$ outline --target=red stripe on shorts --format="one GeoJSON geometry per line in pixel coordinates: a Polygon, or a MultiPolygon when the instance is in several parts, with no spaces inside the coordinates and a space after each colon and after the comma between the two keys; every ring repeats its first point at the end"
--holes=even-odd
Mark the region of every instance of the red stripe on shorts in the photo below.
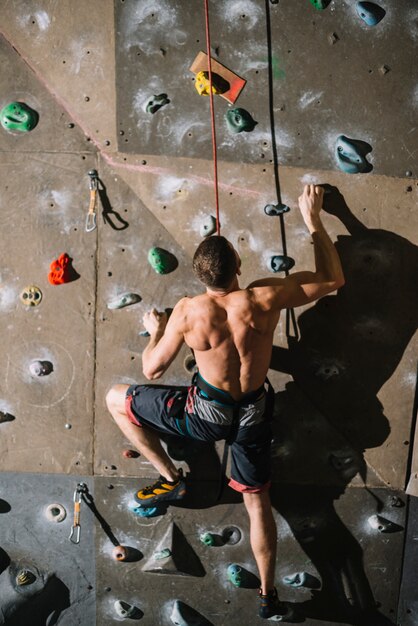
{"type": "Polygon", "coordinates": [[[231,478],[228,484],[233,489],[239,492],[244,493],[261,493],[267,491],[271,485],[271,480],[265,484],[260,486],[256,486],[252,487],[243,485],[231,478]]]}
{"type": "Polygon", "coordinates": [[[136,425],[141,427],[141,425],[138,419],[134,414],[131,407],[133,397],[134,396],[130,395],[125,398],[125,410],[131,422],[136,425]]]}

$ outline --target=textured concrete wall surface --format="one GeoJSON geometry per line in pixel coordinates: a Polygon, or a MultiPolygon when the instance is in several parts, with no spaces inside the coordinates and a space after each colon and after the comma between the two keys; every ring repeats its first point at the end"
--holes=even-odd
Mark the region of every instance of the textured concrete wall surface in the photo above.
{"type": "MultiPolygon", "coordinates": [[[[203,291],[192,272],[191,259],[208,219],[215,214],[209,98],[198,95],[190,65],[206,46],[204,0],[4,0],[0,28],[0,110],[17,101],[37,112],[37,125],[28,132],[0,126],[0,321],[3,355],[0,372],[0,623],[9,626],[105,626],[127,620],[150,626],[171,624],[177,600],[197,610],[193,624],[257,624],[257,572],[249,542],[249,526],[241,496],[223,484],[230,470],[223,443],[194,445],[166,437],[163,445],[189,478],[186,500],[147,519],[130,510],[134,491],[151,483],[158,474],[144,457],[126,458],[132,446],[109,416],[104,397],[113,383],[144,383],[140,357],[148,339],[142,335],[142,315],[151,308],[171,309],[179,298],[203,291]],[[179,264],[170,274],[158,275],[147,261],[148,251],[156,245],[172,253],[179,264]],[[47,279],[53,263],[66,252],[74,269],[67,284],[53,284],[47,279]],[[98,172],[97,229],[86,233],[92,168],[98,172]],[[70,543],[75,491],[80,482],[87,490],[80,502],[80,542],[70,543]],[[227,567],[233,562],[249,572],[247,588],[236,588],[227,578],[227,567]],[[136,303],[116,310],[107,306],[128,292],[137,294],[136,303]],[[134,617],[126,620],[115,612],[118,599],[136,607],[134,617]],[[152,114],[146,105],[161,93],[170,101],[152,114]],[[208,547],[199,538],[206,531],[216,535],[218,545],[208,547]],[[127,547],[128,560],[118,562],[113,552],[119,546],[127,547]],[[38,376],[39,362],[48,363],[49,370],[38,376]]],[[[275,388],[272,503],[278,530],[276,582],[280,597],[294,605],[294,621],[308,625],[418,624],[418,602],[413,568],[417,528],[418,436],[415,432],[417,403],[418,220],[417,207],[418,8],[414,0],[375,0],[385,14],[378,24],[370,27],[359,15],[356,0],[331,0],[322,11],[306,0],[209,0],[213,58],[247,82],[235,104],[215,96],[221,230],[237,249],[242,259],[241,286],[269,274],[271,256],[286,253],[295,259],[295,270],[314,268],[311,239],[296,205],[304,183],[328,184],[332,190],[325,196],[323,221],[340,254],[346,279],[344,288],[308,306],[284,312],[275,334],[269,377],[275,388]],[[236,108],[245,109],[257,123],[253,129],[233,134],[225,120],[236,108]],[[282,202],[291,208],[283,218],[266,216],[264,206],[282,202]],[[340,135],[353,142],[354,162],[337,148],[340,135]],[[293,587],[285,578],[305,571],[312,585],[293,587]],[[364,171],[347,173],[347,160],[364,171]]],[[[165,385],[188,385],[191,351],[185,346],[161,381],[165,385]]]]}

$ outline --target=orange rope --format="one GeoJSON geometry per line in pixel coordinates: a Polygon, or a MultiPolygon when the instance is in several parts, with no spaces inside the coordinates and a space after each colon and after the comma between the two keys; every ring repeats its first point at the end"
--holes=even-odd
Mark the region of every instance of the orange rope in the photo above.
{"type": "Polygon", "coordinates": [[[209,0],[204,0],[205,4],[206,32],[206,42],[208,61],[209,85],[209,89],[211,118],[212,140],[212,146],[214,170],[215,206],[216,204],[216,220],[217,234],[220,235],[219,203],[218,182],[217,153],[215,119],[213,94],[212,89],[212,79],[211,56],[211,47],[209,21],[209,0]]]}

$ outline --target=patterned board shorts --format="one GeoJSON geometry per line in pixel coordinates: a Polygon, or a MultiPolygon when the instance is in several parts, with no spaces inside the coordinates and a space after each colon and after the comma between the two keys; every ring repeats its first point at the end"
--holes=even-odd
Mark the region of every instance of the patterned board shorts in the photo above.
{"type": "Polygon", "coordinates": [[[138,426],[146,425],[159,432],[204,441],[230,440],[231,432],[235,434],[230,442],[231,460],[231,477],[229,486],[238,491],[248,493],[259,493],[269,489],[271,475],[271,442],[272,436],[270,422],[265,416],[266,396],[264,391],[255,399],[248,403],[241,401],[239,411],[239,428],[233,427],[234,409],[231,405],[224,404],[209,398],[195,385],[188,387],[171,387],[159,385],[131,385],[126,392],[126,411],[132,423],[138,426]]]}

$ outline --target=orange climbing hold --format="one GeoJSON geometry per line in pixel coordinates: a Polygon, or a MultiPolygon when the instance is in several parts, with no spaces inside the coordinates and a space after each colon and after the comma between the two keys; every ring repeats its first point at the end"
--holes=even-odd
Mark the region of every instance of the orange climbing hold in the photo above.
{"type": "Polygon", "coordinates": [[[48,278],[49,282],[53,285],[57,285],[67,283],[75,280],[78,276],[71,264],[72,260],[67,253],[64,253],[59,256],[59,258],[53,261],[50,266],[50,273],[48,274],[48,278]]]}

